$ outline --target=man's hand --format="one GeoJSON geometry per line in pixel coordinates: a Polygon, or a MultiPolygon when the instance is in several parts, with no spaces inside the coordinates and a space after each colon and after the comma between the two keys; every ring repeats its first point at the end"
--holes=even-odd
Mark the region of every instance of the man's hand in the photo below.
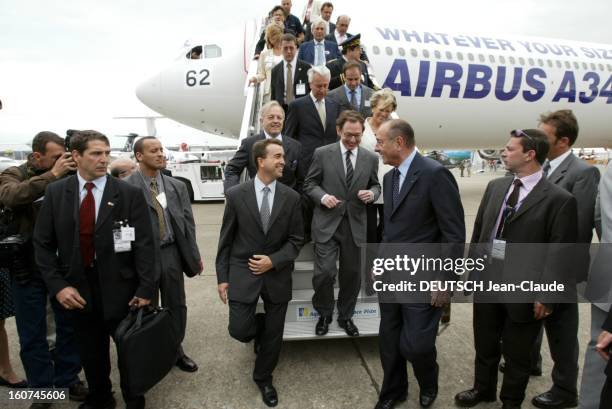
{"type": "Polygon", "coordinates": [[[86,301],[81,297],[77,289],[73,287],[66,287],[60,291],[56,294],[56,298],[59,303],[66,309],[70,310],[75,309],[82,309],[86,306],[86,301]]]}
{"type": "Polygon", "coordinates": [[[199,263],[199,270],[198,274],[201,274],[202,273],[204,268],[203,265],[203,261],[200,259],[198,263],[199,263]]]}
{"type": "Polygon", "coordinates": [[[357,195],[360,200],[365,203],[369,203],[373,202],[374,198],[374,194],[372,191],[368,190],[360,190],[357,195]]]}
{"type": "Polygon", "coordinates": [[[257,77],[254,76],[249,79],[249,86],[254,85],[258,83],[258,81],[257,77]]]}
{"type": "Polygon", "coordinates": [[[445,305],[450,303],[450,295],[448,291],[432,291],[431,294],[431,300],[430,304],[435,307],[439,308],[444,306],[445,305]]]}
{"type": "Polygon", "coordinates": [[[602,331],[598,337],[598,341],[596,345],[596,349],[600,356],[607,361],[609,358],[610,352],[610,348],[612,345],[612,333],[606,331],[602,331]]]}
{"type": "Polygon", "coordinates": [[[150,304],[152,300],[137,297],[133,297],[131,301],[127,304],[131,307],[141,308],[150,304]]]}
{"type": "Polygon", "coordinates": [[[264,273],[270,270],[273,266],[271,259],[265,255],[253,255],[253,257],[249,259],[248,265],[251,270],[255,275],[259,275],[264,273]]]}
{"type": "Polygon", "coordinates": [[[57,160],[51,170],[51,172],[56,178],[60,178],[70,171],[76,170],[76,164],[72,157],[69,153],[65,153],[57,160]]]}
{"type": "Polygon", "coordinates": [[[330,209],[335,208],[341,201],[336,198],[335,196],[331,195],[326,195],[321,201],[321,203],[325,206],[330,209]]]}
{"type": "Polygon", "coordinates": [[[221,300],[224,304],[227,304],[227,291],[229,287],[229,283],[221,283],[219,284],[218,285],[218,293],[221,300]]]}
{"type": "Polygon", "coordinates": [[[537,321],[541,319],[546,318],[552,313],[552,309],[539,302],[535,302],[534,305],[534,317],[537,321]]]}

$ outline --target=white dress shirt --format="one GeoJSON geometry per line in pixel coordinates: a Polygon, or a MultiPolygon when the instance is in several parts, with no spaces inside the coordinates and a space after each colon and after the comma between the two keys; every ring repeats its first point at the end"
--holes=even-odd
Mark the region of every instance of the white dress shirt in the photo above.
{"type": "Polygon", "coordinates": [[[276,179],[268,185],[266,185],[261,181],[257,175],[256,175],[254,179],[254,186],[257,200],[258,210],[261,210],[261,208],[263,201],[264,194],[263,190],[266,186],[270,189],[270,193],[268,195],[268,199],[270,212],[271,214],[273,206],[276,183],[276,179]]]}
{"type": "MultiPolygon", "coordinates": [[[[106,175],[90,181],[95,185],[92,191],[95,203],[95,220],[97,221],[98,216],[101,202],[107,180],[107,176],[106,175]]],[[[87,189],[85,188],[86,180],[77,171],[77,175],[79,187],[79,204],[81,204],[87,194],[87,189]]]]}
{"type": "Polygon", "coordinates": [[[274,137],[270,135],[264,130],[264,132],[263,130],[266,139],[275,139],[282,142],[282,134],[278,134],[278,136],[274,137]]]}

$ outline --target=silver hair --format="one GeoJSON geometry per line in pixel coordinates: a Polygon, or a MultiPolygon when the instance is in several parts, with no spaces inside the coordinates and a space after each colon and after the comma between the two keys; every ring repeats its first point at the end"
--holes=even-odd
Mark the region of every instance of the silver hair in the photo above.
{"type": "Polygon", "coordinates": [[[276,107],[280,108],[283,113],[283,117],[285,116],[284,111],[282,107],[276,100],[273,100],[268,102],[263,105],[260,111],[260,115],[262,119],[267,113],[271,108],[276,107]]]}
{"type": "Polygon", "coordinates": [[[326,27],[327,23],[326,21],[319,17],[317,17],[313,22],[311,26],[311,30],[314,30],[316,27],[321,26],[326,27]]]}
{"type": "Polygon", "coordinates": [[[315,74],[316,74],[323,76],[328,82],[331,78],[331,73],[329,69],[325,66],[313,66],[307,71],[308,79],[309,83],[313,82],[315,74]]]}

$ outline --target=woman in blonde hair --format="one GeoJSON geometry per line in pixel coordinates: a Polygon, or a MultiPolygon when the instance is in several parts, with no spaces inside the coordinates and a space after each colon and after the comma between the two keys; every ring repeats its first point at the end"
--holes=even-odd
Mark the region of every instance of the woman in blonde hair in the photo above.
{"type": "MultiPolygon", "coordinates": [[[[375,92],[371,97],[370,101],[372,116],[365,119],[365,127],[362,138],[361,146],[373,152],[375,151],[376,141],[376,134],[380,126],[385,122],[390,119],[391,115],[397,108],[397,102],[393,93],[390,89],[386,88],[375,92]]],[[[378,176],[381,187],[381,194],[376,202],[367,206],[367,235],[368,243],[377,243],[381,242],[383,223],[383,196],[382,191],[383,177],[392,167],[384,164],[381,156],[379,154],[379,161],[378,176]],[[379,217],[377,225],[377,213],[379,217]]]]}
{"type": "Polygon", "coordinates": [[[273,23],[268,25],[265,31],[265,36],[267,45],[267,49],[262,52],[259,57],[257,75],[251,78],[249,82],[251,84],[256,84],[264,82],[262,96],[262,105],[270,101],[271,91],[271,69],[277,64],[282,61],[281,43],[281,39],[284,33],[284,29],[277,24],[273,23]]]}

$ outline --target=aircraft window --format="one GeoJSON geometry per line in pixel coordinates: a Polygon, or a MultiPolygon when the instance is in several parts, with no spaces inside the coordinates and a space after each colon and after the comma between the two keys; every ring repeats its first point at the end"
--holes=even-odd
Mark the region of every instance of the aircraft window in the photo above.
{"type": "Polygon", "coordinates": [[[460,61],[464,60],[463,59],[463,54],[461,53],[457,53],[457,59],[460,61]]]}
{"type": "Polygon", "coordinates": [[[552,68],[553,66],[553,62],[551,60],[547,60],[548,66],[552,68]]]}
{"type": "Polygon", "coordinates": [[[538,59],[537,62],[538,66],[542,67],[543,66],[544,66],[543,60],[542,59],[538,59]]]}
{"type": "Polygon", "coordinates": [[[499,59],[500,64],[505,64],[506,62],[505,58],[504,56],[500,56],[499,59]]]}
{"type": "Polygon", "coordinates": [[[474,61],[474,55],[472,53],[468,53],[468,60],[470,61],[474,61]]]}
{"type": "Polygon", "coordinates": [[[534,61],[533,58],[529,58],[528,61],[530,66],[533,66],[534,65],[534,61]]]}
{"type": "Polygon", "coordinates": [[[399,55],[403,57],[404,55],[405,57],[405,51],[404,49],[400,47],[399,49],[398,47],[398,51],[399,55]]]}
{"type": "Polygon", "coordinates": [[[561,61],[557,60],[556,62],[557,68],[562,68],[562,64],[561,61]]]}
{"type": "Polygon", "coordinates": [[[380,50],[378,46],[373,46],[373,52],[375,55],[379,55],[380,54],[380,50]]]}
{"type": "Polygon", "coordinates": [[[591,63],[590,66],[592,71],[596,70],[596,65],[593,63],[591,63]]]}
{"type": "Polygon", "coordinates": [[[486,57],[482,54],[479,54],[479,61],[483,63],[486,61],[486,57]]]}
{"type": "Polygon", "coordinates": [[[495,57],[492,55],[490,55],[489,58],[490,63],[493,63],[494,65],[495,61],[495,57]]]}
{"type": "Polygon", "coordinates": [[[519,65],[524,66],[525,64],[525,59],[523,57],[519,57],[519,65]]]}
{"type": "Polygon", "coordinates": [[[417,57],[418,55],[418,53],[416,49],[411,49],[411,53],[412,57],[417,57]]]}
{"type": "Polygon", "coordinates": [[[448,60],[452,60],[453,56],[452,58],[452,53],[449,51],[446,52],[446,57],[448,60]]]}
{"type": "Polygon", "coordinates": [[[599,70],[602,71],[604,71],[604,67],[603,64],[599,64],[598,67],[599,65],[599,70]]]}
{"type": "Polygon", "coordinates": [[[582,66],[584,70],[588,70],[588,64],[584,62],[583,62],[582,66]]]}
{"type": "Polygon", "coordinates": [[[609,65],[607,65],[608,71],[612,71],[612,65],[607,64],[609,65]]]}
{"type": "Polygon", "coordinates": [[[202,57],[202,47],[203,46],[199,45],[194,47],[186,54],[186,58],[189,59],[201,59],[202,57]]]}
{"type": "Polygon", "coordinates": [[[571,69],[571,65],[569,61],[566,61],[565,64],[566,69],[571,69]]]}
{"type": "Polygon", "coordinates": [[[204,58],[218,58],[222,56],[222,52],[221,48],[217,45],[206,45],[204,48],[204,58]]]}
{"type": "Polygon", "coordinates": [[[441,54],[440,51],[436,50],[434,53],[436,59],[440,59],[441,58],[441,54]]]}
{"type": "Polygon", "coordinates": [[[579,68],[580,70],[580,66],[579,63],[575,62],[574,63],[574,69],[578,70],[579,68]]]}
{"type": "Polygon", "coordinates": [[[385,50],[387,55],[391,56],[393,55],[393,51],[391,47],[386,47],[385,50]]]}
{"type": "Polygon", "coordinates": [[[425,58],[429,58],[430,56],[430,54],[428,50],[423,50],[423,57],[425,58]]]}
{"type": "Polygon", "coordinates": [[[516,63],[515,58],[511,56],[510,58],[509,56],[509,60],[510,64],[514,64],[513,65],[516,63]]]}

